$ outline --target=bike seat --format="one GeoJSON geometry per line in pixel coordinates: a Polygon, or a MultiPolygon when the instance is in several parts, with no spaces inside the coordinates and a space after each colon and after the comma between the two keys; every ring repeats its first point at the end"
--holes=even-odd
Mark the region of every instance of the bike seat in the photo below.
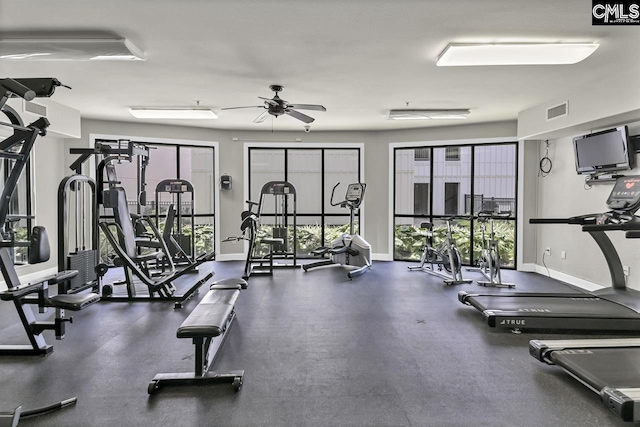
{"type": "Polygon", "coordinates": [[[432,230],[433,226],[433,223],[429,222],[422,222],[421,221],[420,226],[421,229],[425,229],[432,230]]]}

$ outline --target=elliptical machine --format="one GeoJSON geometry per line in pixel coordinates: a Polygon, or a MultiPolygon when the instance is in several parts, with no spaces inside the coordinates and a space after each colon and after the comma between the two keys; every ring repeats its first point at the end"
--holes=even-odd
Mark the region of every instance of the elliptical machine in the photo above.
{"type": "Polygon", "coordinates": [[[365,272],[371,268],[371,246],[363,237],[358,234],[354,234],[354,217],[355,213],[359,208],[363,200],[366,187],[365,183],[353,183],[348,186],[344,200],[336,203],[333,202],[334,195],[336,188],[340,185],[339,181],[333,188],[330,202],[331,206],[338,206],[350,209],[350,230],[348,234],[344,233],[339,237],[331,242],[330,247],[322,247],[317,249],[312,252],[314,256],[322,256],[329,255],[329,259],[308,264],[303,265],[304,272],[314,268],[323,266],[334,265],[353,266],[357,268],[348,272],[347,275],[350,279],[365,272]]]}

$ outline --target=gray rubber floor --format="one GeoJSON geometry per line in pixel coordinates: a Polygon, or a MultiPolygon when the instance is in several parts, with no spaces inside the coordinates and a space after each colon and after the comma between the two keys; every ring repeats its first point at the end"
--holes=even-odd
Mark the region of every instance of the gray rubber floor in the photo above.
{"type": "MultiPolygon", "coordinates": [[[[64,341],[55,341],[50,331],[46,335],[55,352],[46,357],[0,357],[0,410],[11,410],[20,404],[28,409],[78,395],[77,405],[41,417],[23,420],[20,426],[335,426],[627,426],[602,405],[598,397],[556,367],[544,365],[528,355],[528,340],[542,338],[579,338],[585,335],[519,334],[489,329],[479,312],[456,301],[458,290],[485,290],[475,284],[445,287],[439,279],[421,272],[408,272],[406,263],[377,262],[369,273],[350,281],[341,266],[308,271],[279,269],[273,277],[251,277],[249,289],[242,292],[236,306],[238,316],[214,369],[219,371],[245,369],[244,388],[238,394],[228,385],[163,388],[157,396],[147,395],[148,382],[158,372],[187,372],[193,370],[193,346],[190,341],[174,337],[177,328],[204,293],[204,289],[181,310],[174,310],[172,303],[101,303],[75,314],[64,341]]],[[[507,271],[505,280],[517,282],[517,291],[571,291],[568,287],[539,275],[507,271]]],[[[1,302],[0,307],[0,344],[22,343],[24,334],[12,304],[1,302]]],[[[216,279],[239,276],[243,265],[238,262],[216,263],[216,279]]],[[[478,278],[478,273],[465,273],[468,277],[478,278]]]]}

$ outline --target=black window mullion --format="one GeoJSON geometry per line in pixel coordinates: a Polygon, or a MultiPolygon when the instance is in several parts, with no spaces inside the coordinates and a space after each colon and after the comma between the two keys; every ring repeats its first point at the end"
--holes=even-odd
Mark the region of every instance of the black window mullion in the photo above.
{"type": "Polygon", "coordinates": [[[326,213],[325,208],[325,149],[321,147],[321,222],[321,235],[320,244],[324,247],[325,237],[325,229],[326,225],[325,214],[326,213]]]}
{"type": "Polygon", "coordinates": [[[471,205],[470,218],[470,264],[475,266],[474,253],[473,249],[474,247],[474,229],[475,193],[475,150],[476,146],[472,144],[471,149],[471,156],[470,187],[471,200],[470,207],[471,205]]]}

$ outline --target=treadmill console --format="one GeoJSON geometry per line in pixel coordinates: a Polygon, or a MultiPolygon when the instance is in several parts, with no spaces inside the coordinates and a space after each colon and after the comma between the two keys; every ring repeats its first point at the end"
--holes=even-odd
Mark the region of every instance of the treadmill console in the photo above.
{"type": "Polygon", "coordinates": [[[609,209],[617,211],[622,211],[627,214],[633,215],[640,207],[640,176],[623,176],[618,178],[606,202],[609,209]]]}

